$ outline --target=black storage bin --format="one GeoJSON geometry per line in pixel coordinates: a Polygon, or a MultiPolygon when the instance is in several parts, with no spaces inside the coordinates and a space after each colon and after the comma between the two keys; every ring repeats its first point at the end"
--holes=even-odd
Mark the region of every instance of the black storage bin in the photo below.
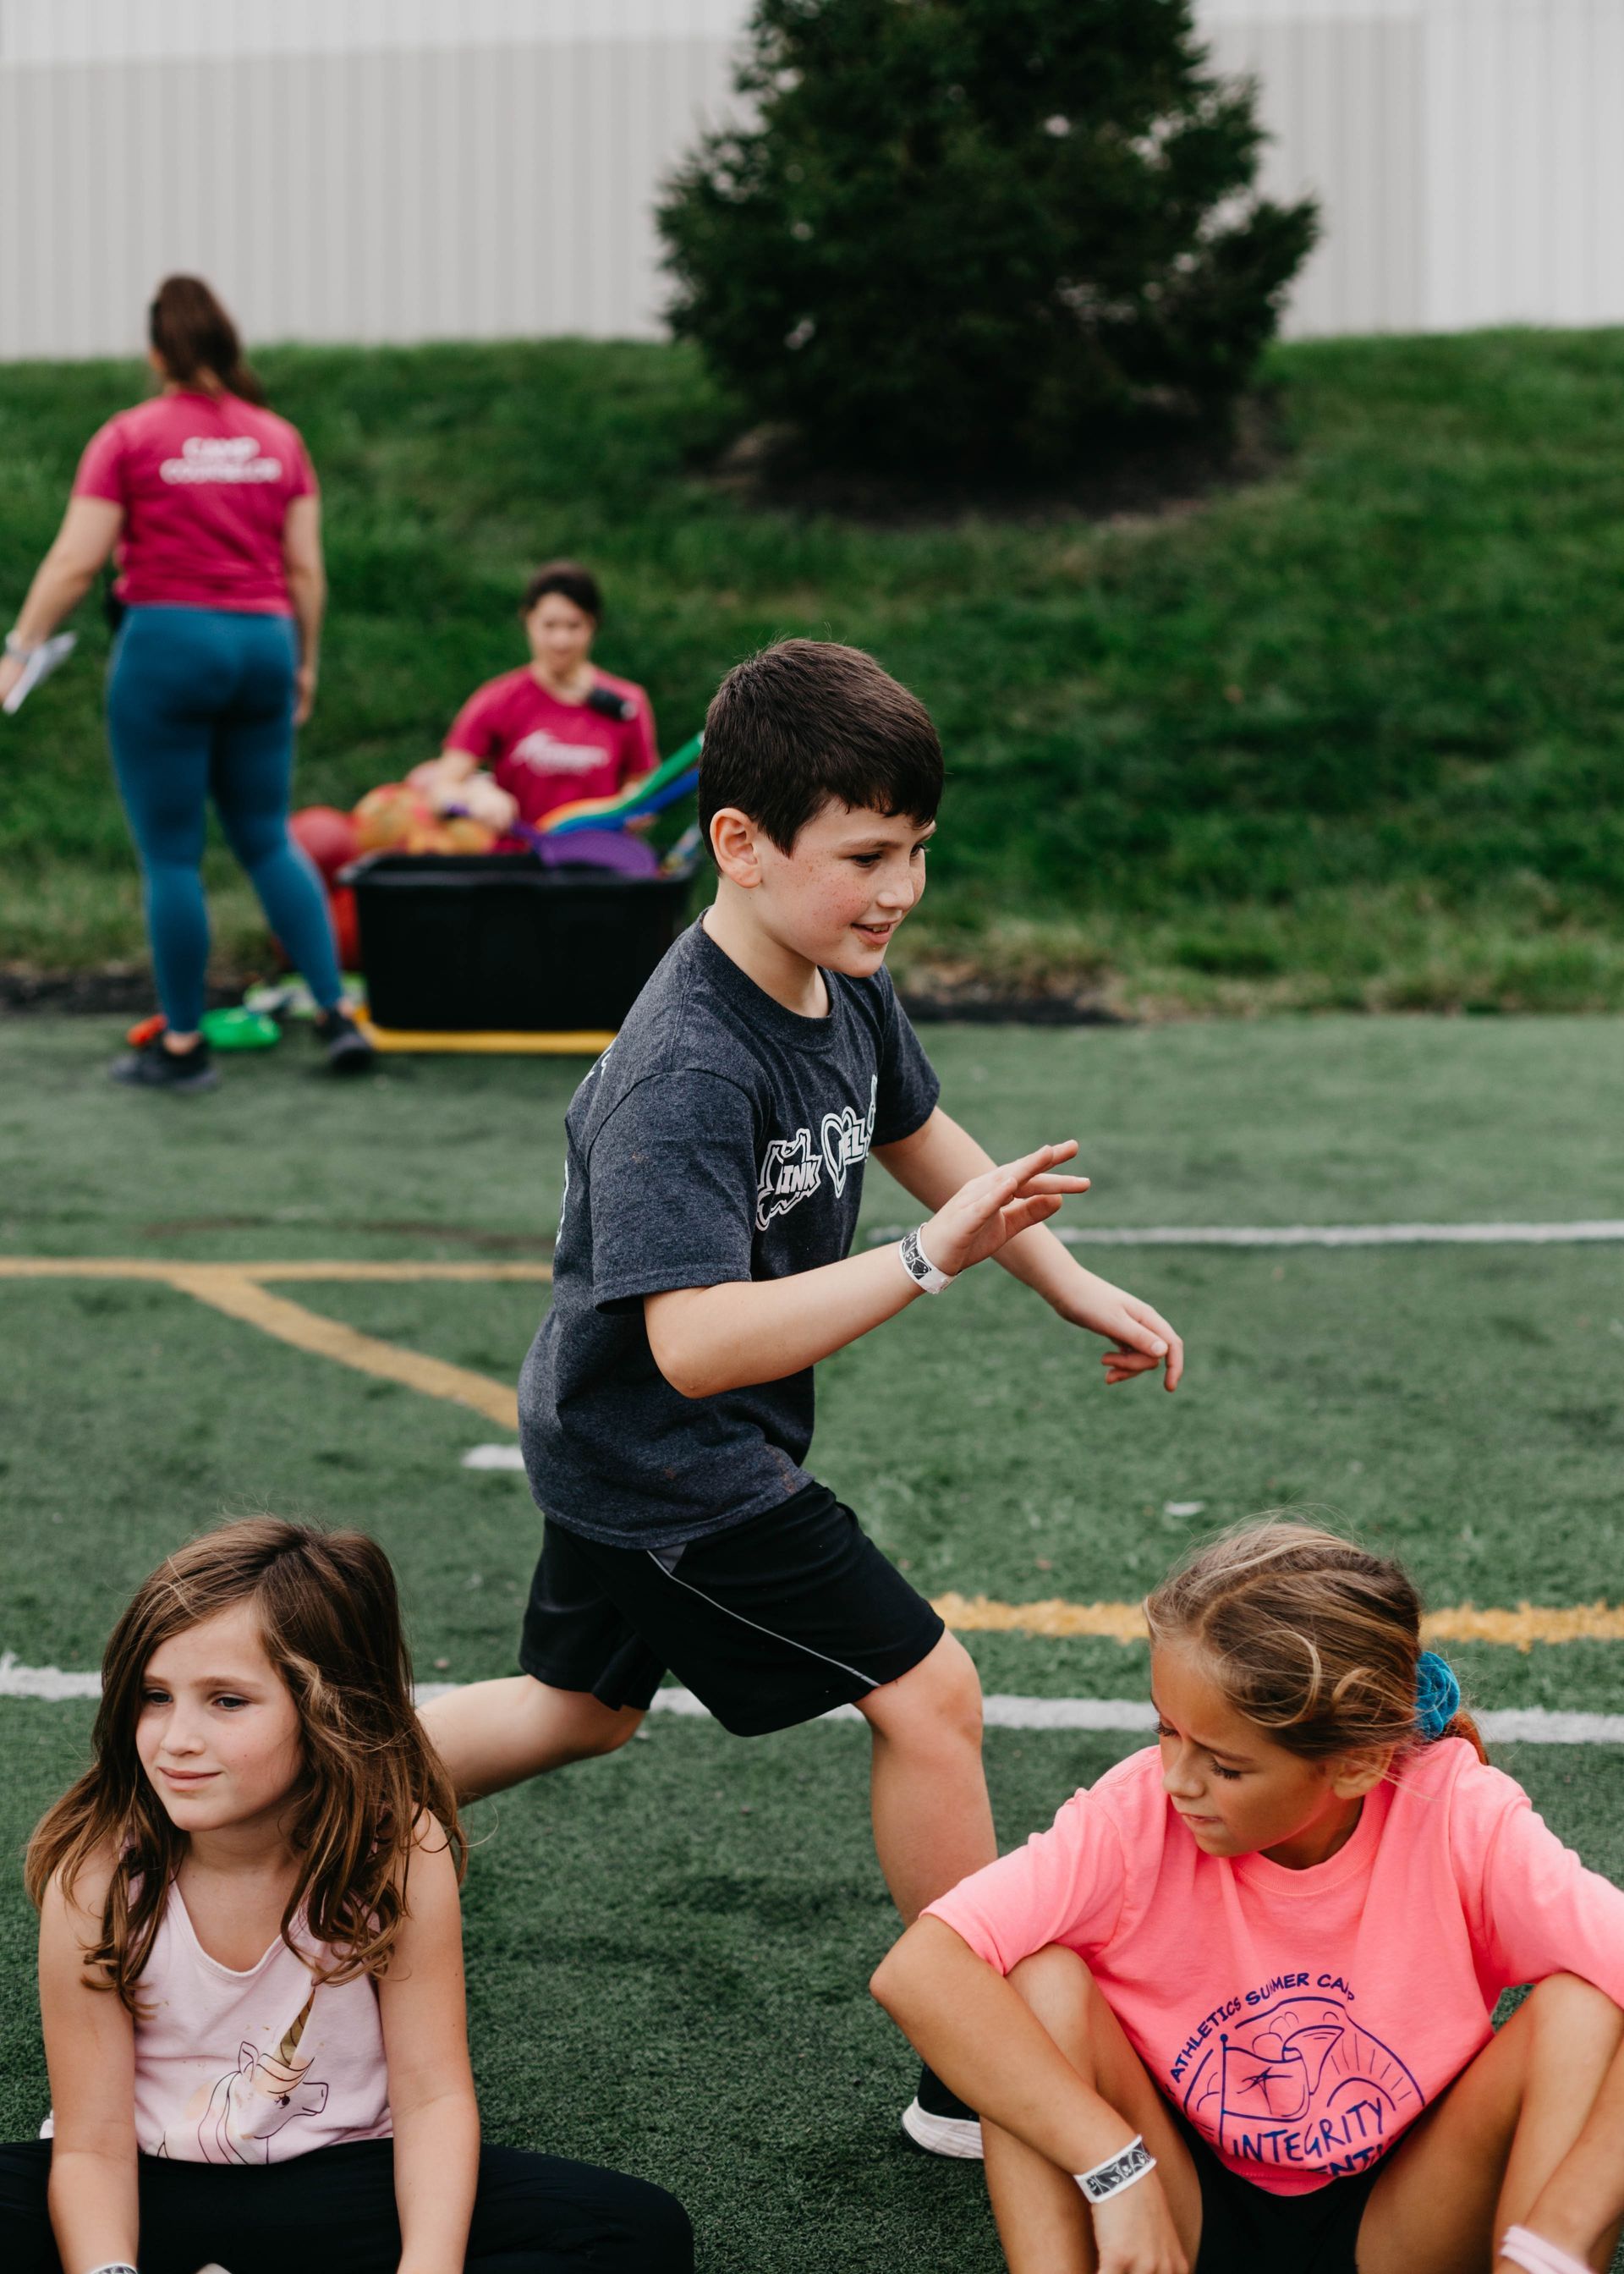
{"type": "Polygon", "coordinates": [[[387,853],[367,856],[344,873],[354,887],[370,1019],[382,1028],[429,1031],[570,1031],[616,1029],[684,922],[689,891],[688,877],[628,877],[599,868],[545,865],[533,855],[408,855],[387,853]]]}

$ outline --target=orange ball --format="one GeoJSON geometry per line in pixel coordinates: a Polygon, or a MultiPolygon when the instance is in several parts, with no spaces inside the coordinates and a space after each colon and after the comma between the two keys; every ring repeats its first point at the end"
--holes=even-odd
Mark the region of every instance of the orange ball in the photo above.
{"type": "Polygon", "coordinates": [[[425,825],[416,826],[410,830],[399,849],[409,855],[441,854],[457,849],[445,825],[432,821],[425,825]]]}
{"type": "Polygon", "coordinates": [[[457,816],[446,817],[441,825],[443,833],[450,841],[448,849],[462,854],[481,854],[490,851],[496,842],[496,834],[492,829],[470,817],[457,816]]]}
{"type": "Polygon", "coordinates": [[[434,816],[425,798],[404,783],[382,784],[365,795],[352,811],[358,843],[361,851],[380,851],[403,848],[412,832],[432,827],[434,816]]]}

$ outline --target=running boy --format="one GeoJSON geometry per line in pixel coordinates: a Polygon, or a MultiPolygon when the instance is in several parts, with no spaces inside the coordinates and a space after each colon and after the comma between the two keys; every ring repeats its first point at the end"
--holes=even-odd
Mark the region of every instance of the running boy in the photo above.
{"type": "MultiPolygon", "coordinates": [[[[792,639],[750,658],[726,678],[707,714],[698,802],[719,877],[715,902],[670,951],[572,1103],[552,1302],[520,1377],[521,1429],[529,1482],[546,1520],[515,1677],[473,1685],[432,1704],[425,1717],[461,1793],[480,1795],[628,1742],[669,1668],[734,1735],[766,1734],[853,1702],[871,1725],[875,1847],[904,1922],[996,1853],[981,1765],[980,1685],[968,1653],[803,1463],[812,1436],[814,1365],[993,1254],[1068,1321],[1103,1337],[1108,1384],[1163,1367],[1169,1391],[1183,1367],[1180,1340],[1154,1309],[1084,1269],[1041,1223],[1087,1179],[1055,1171],[1076,1144],[1049,1144],[1001,1167],[937,1105],[938,1084],[883,968],[891,935],[919,899],[942,786],[941,748],[925,708],[865,653],[832,644],[792,639]],[[898,1245],[849,1254],[869,1150],[931,1216],[898,1245]]],[[[940,2153],[980,2153],[974,2115],[927,2080],[904,2120],[912,2138],[940,2153]]]]}

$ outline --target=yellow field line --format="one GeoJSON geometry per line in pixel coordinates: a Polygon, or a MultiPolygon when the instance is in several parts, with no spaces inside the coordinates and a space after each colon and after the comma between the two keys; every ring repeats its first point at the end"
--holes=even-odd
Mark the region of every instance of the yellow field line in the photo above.
{"type": "Polygon", "coordinates": [[[48,1279],[116,1278],[162,1283],[305,1352],[471,1409],[509,1432],[518,1428],[515,1389],[483,1374],[372,1337],[267,1291],[262,1282],[546,1281],[552,1268],[545,1263],[267,1262],[188,1264],[168,1260],[0,1257],[0,1277],[48,1279]]]}
{"type": "MultiPolygon", "coordinates": [[[[541,1262],[365,1262],[329,1261],[188,1264],[169,1260],[0,1257],[0,1279],[118,1278],[162,1283],[305,1352],[472,1409],[512,1433],[518,1427],[514,1389],[487,1376],[369,1336],[266,1291],[263,1282],[546,1282],[552,1267],[541,1262]]],[[[1446,1608],[1426,1615],[1422,1631],[1429,1642],[1483,1642],[1529,1652],[1535,1644],[1624,1640],[1624,1608],[1598,1601],[1573,1607],[1446,1608]]],[[[1144,1640],[1146,1630],[1138,1602],[1075,1603],[1059,1598],[1018,1604],[949,1593],[934,1604],[947,1626],[958,1631],[1016,1633],[1054,1638],[1104,1638],[1126,1645],[1144,1640]]]]}
{"type": "Polygon", "coordinates": [[[169,1280],[180,1266],[171,1261],[143,1259],[45,1258],[0,1256],[0,1277],[42,1279],[68,1278],[119,1278],[164,1282],[169,1280]]]}
{"type": "Polygon", "coordinates": [[[169,1281],[175,1288],[296,1348],[430,1396],[467,1405],[507,1430],[516,1431],[518,1423],[515,1389],[479,1374],[358,1332],[351,1328],[267,1291],[248,1274],[219,1265],[176,1268],[169,1281]]]}
{"type": "Polygon", "coordinates": [[[0,1278],[66,1278],[129,1279],[179,1284],[184,1276],[199,1269],[220,1269],[252,1281],[409,1283],[421,1281],[473,1282],[548,1282],[552,1277],[552,1265],[544,1262],[276,1261],[194,1265],[173,1260],[137,1258],[45,1258],[0,1256],[0,1278]]]}
{"type": "MultiPolygon", "coordinates": [[[[1480,1642],[1514,1647],[1525,1653],[1536,1644],[1554,1645],[1583,1640],[1624,1642],[1624,1606],[1611,1606],[1600,1600],[1592,1604],[1568,1607],[1532,1606],[1524,1600],[1514,1609],[1463,1606],[1444,1608],[1424,1615],[1421,1630],[1427,1642],[1480,1642]]],[[[1144,1641],[1147,1633],[1139,1604],[1132,1602],[1074,1603],[1059,1598],[1019,1604],[951,1593],[936,1600],[934,1607],[948,1626],[957,1631],[1018,1633],[1054,1638],[1105,1638],[1124,1645],[1144,1641]]]]}

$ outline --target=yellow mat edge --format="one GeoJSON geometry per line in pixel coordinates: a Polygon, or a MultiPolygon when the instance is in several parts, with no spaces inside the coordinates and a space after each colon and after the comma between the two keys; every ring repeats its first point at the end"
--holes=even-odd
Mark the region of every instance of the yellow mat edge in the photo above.
{"type": "Polygon", "coordinates": [[[497,1055],[578,1056],[596,1058],[616,1038],[613,1030],[508,1032],[501,1030],[440,1031],[393,1029],[379,1026],[362,1014],[356,1020],[368,1041],[380,1053],[428,1053],[497,1055]]]}

